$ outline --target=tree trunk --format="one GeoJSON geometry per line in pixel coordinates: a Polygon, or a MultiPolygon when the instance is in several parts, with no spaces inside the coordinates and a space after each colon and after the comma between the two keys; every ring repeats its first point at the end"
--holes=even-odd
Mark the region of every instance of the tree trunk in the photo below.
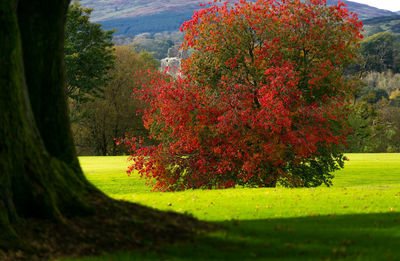
{"type": "Polygon", "coordinates": [[[98,191],[87,182],[80,169],[73,144],[68,118],[64,87],[63,46],[63,26],[68,4],[68,0],[45,0],[39,1],[17,0],[0,0],[0,168],[0,248],[14,248],[23,245],[22,239],[15,231],[14,227],[18,225],[21,218],[50,218],[63,221],[65,217],[92,211],[84,202],[87,194],[98,191]]]}
{"type": "MultiPolygon", "coordinates": [[[[134,204],[112,200],[91,185],[84,176],[80,168],[72,139],[65,96],[63,55],[64,23],[69,0],[0,0],[0,260],[5,252],[12,260],[18,252],[30,260],[57,258],[71,254],[103,253],[105,251],[119,251],[147,245],[149,241],[156,245],[162,242],[172,242],[178,239],[187,241],[193,234],[194,227],[201,224],[197,220],[180,214],[164,213],[134,204]],[[96,214],[89,217],[78,217],[86,214],[96,214]]],[[[209,229],[208,225],[203,224],[204,229],[209,229]]]]}
{"type": "Polygon", "coordinates": [[[19,0],[18,9],[18,21],[21,35],[24,63],[25,76],[32,108],[36,121],[37,126],[44,142],[47,151],[53,156],[65,162],[74,168],[79,169],[79,163],[77,159],[70,125],[68,108],[65,91],[64,44],[64,27],[69,0],[43,0],[39,1],[23,0],[19,0]]]}

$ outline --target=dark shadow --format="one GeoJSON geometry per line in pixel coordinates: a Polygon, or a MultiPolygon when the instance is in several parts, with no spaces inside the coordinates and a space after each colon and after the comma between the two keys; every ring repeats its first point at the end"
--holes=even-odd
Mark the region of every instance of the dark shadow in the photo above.
{"type": "MultiPolygon", "coordinates": [[[[141,260],[400,260],[400,213],[393,213],[374,214],[336,215],[256,220],[232,221],[221,223],[229,228],[225,231],[198,238],[195,241],[161,248],[156,253],[131,254],[129,258],[137,258],[141,260]]],[[[123,258],[115,260],[126,260],[123,258]]]]}

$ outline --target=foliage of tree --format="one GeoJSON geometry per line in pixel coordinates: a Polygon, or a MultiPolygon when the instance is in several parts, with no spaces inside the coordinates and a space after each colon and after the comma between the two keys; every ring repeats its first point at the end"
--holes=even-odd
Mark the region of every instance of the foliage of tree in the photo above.
{"type": "Polygon", "coordinates": [[[367,85],[363,88],[363,93],[367,93],[373,90],[378,89],[385,90],[389,95],[400,88],[400,75],[398,72],[397,74],[392,72],[391,70],[388,70],[380,73],[375,71],[367,73],[362,79],[365,81],[367,85]]]}
{"type": "Polygon", "coordinates": [[[396,89],[396,90],[390,93],[390,97],[389,97],[391,105],[395,106],[400,107],[400,89],[396,89]]]}
{"type": "MultiPolygon", "coordinates": [[[[349,125],[353,129],[353,133],[349,137],[349,146],[348,151],[353,152],[393,152],[400,151],[398,144],[397,138],[400,132],[400,126],[396,118],[399,105],[397,94],[400,88],[400,43],[397,35],[389,32],[381,32],[366,38],[361,44],[358,62],[347,68],[345,75],[353,80],[354,88],[354,98],[353,105],[350,111],[349,120],[349,125]]],[[[392,21],[395,17],[388,17],[375,19],[379,22],[392,21]]]]}
{"type": "Polygon", "coordinates": [[[194,188],[225,188],[241,185],[266,187],[276,185],[278,181],[287,186],[317,186],[323,184],[331,185],[332,171],[342,167],[344,158],[340,151],[347,132],[344,119],[346,113],[343,107],[350,88],[342,78],[343,70],[354,60],[360,39],[361,22],[341,4],[329,7],[321,0],[297,1],[270,1],[262,0],[255,2],[241,0],[234,3],[229,1],[224,4],[213,3],[195,13],[192,20],[185,22],[182,28],[186,33],[183,48],[193,48],[194,53],[183,62],[183,78],[171,79],[161,73],[148,75],[150,84],[144,83],[143,89],[137,91],[147,108],[144,115],[145,126],[150,130],[151,136],[161,143],[156,146],[142,148],[135,138],[127,137],[124,141],[132,151],[133,164],[130,170],[136,169],[141,174],[155,182],[154,188],[160,190],[176,190],[194,188]]]}
{"type": "Polygon", "coordinates": [[[155,58],[160,60],[166,57],[168,52],[168,49],[174,45],[174,43],[170,40],[145,39],[139,39],[135,41],[135,47],[138,52],[143,51],[152,52],[154,57],[155,58]]]}
{"type": "Polygon", "coordinates": [[[374,106],[365,101],[354,104],[351,108],[351,112],[349,115],[348,121],[353,131],[347,138],[348,145],[347,152],[368,152],[372,149],[373,139],[374,133],[383,125],[377,125],[378,118],[378,114],[374,106]]]}
{"type": "Polygon", "coordinates": [[[65,28],[65,62],[66,66],[67,84],[66,90],[67,96],[79,103],[85,102],[96,96],[101,96],[104,87],[110,79],[108,72],[113,66],[114,58],[112,51],[112,35],[115,31],[103,31],[100,24],[95,24],[90,22],[90,16],[92,9],[82,7],[78,2],[74,2],[69,6],[65,28]]]}
{"type": "Polygon", "coordinates": [[[365,152],[369,153],[374,152],[396,152],[400,151],[400,142],[399,138],[400,134],[400,123],[399,119],[400,111],[400,107],[391,106],[389,101],[384,98],[374,104],[367,99],[359,102],[352,106],[349,118],[349,123],[354,132],[348,136],[349,152],[365,152]]]}
{"type": "Polygon", "coordinates": [[[397,36],[391,33],[387,32],[382,32],[371,36],[362,41],[360,50],[363,64],[364,70],[369,71],[383,72],[384,71],[391,70],[395,73],[400,72],[400,45],[397,41],[397,36]]]}
{"type": "Polygon", "coordinates": [[[361,87],[356,100],[350,111],[349,120],[349,126],[353,129],[353,133],[349,136],[348,143],[349,145],[348,152],[399,152],[400,148],[399,144],[400,126],[399,118],[400,112],[400,88],[400,74],[394,74],[390,69],[382,72],[369,72],[361,79],[365,84],[361,87]]]}
{"type": "Polygon", "coordinates": [[[385,124],[383,132],[384,134],[384,138],[382,142],[381,140],[382,145],[378,151],[381,152],[387,152],[391,153],[396,152],[400,152],[400,104],[396,102],[395,106],[385,106],[380,108],[379,110],[382,120],[385,124]]]}
{"type": "Polygon", "coordinates": [[[389,95],[388,94],[385,90],[381,89],[374,89],[372,90],[371,90],[362,97],[362,100],[366,101],[369,103],[374,104],[383,99],[389,99],[389,95]]]}
{"type": "MultiPolygon", "coordinates": [[[[115,45],[129,45],[135,42],[139,42],[143,40],[144,39],[151,39],[161,41],[171,41],[175,44],[173,45],[181,44],[185,35],[181,32],[179,31],[175,31],[173,32],[165,32],[152,34],[148,33],[144,33],[135,35],[115,35],[113,38],[115,45]]],[[[165,56],[161,57],[164,58],[165,56]]]]}
{"type": "Polygon", "coordinates": [[[136,85],[138,78],[134,76],[141,70],[155,70],[158,66],[158,61],[153,58],[151,54],[146,52],[136,53],[133,46],[119,46],[114,48],[114,53],[116,57],[114,68],[109,71],[111,81],[105,86],[104,91],[103,98],[99,99],[94,99],[80,106],[81,120],[77,121],[73,123],[73,128],[75,140],[80,155],[117,155],[121,153],[122,148],[116,146],[114,139],[125,135],[125,133],[132,132],[139,136],[147,136],[148,134],[143,125],[143,122],[138,110],[138,102],[132,98],[132,90],[138,87],[136,85]]]}

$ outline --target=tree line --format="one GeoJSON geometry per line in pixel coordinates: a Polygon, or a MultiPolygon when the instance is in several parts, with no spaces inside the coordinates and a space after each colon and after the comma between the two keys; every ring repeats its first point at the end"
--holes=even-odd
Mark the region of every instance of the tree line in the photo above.
{"type": "Polygon", "coordinates": [[[351,112],[349,116],[349,123],[354,132],[349,137],[347,152],[400,152],[400,43],[397,36],[389,32],[382,32],[371,36],[363,40],[359,52],[359,57],[357,63],[349,67],[346,76],[351,78],[356,79],[355,83],[353,104],[350,106],[351,112]]]}
{"type": "Polygon", "coordinates": [[[69,7],[66,24],[65,58],[67,79],[66,93],[68,98],[72,129],[78,154],[83,155],[119,155],[124,153],[124,149],[116,145],[115,139],[133,131],[138,136],[146,136],[147,132],[143,125],[137,102],[132,95],[133,89],[138,87],[136,74],[142,70],[157,70],[160,61],[153,58],[153,54],[145,51],[138,51],[136,46],[114,46],[112,40],[113,31],[104,31],[99,24],[90,23],[89,19],[92,9],[83,7],[77,2],[73,2],[69,7]]]}

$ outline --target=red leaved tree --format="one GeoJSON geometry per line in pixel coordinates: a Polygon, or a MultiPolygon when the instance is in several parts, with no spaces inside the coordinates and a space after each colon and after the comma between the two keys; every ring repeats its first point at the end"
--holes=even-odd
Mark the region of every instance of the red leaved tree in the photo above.
{"type": "Polygon", "coordinates": [[[324,0],[291,0],[250,2],[243,0],[221,3],[215,1],[196,12],[191,20],[184,23],[181,29],[186,32],[183,48],[192,49],[193,53],[182,65],[182,78],[173,79],[162,73],[150,73],[142,89],[136,91],[145,106],[144,121],[153,138],[159,141],[159,146],[142,147],[136,139],[125,138],[125,144],[131,148],[133,164],[128,172],[135,170],[153,182],[154,189],[163,191],[196,188],[225,188],[241,185],[265,187],[275,186],[277,182],[289,186],[317,186],[323,184],[331,185],[332,171],[343,167],[343,155],[340,151],[345,143],[348,130],[345,123],[346,109],[346,98],[352,89],[342,77],[343,69],[353,62],[360,41],[362,24],[355,14],[348,12],[340,1],[337,6],[327,6],[324,0]]]}

